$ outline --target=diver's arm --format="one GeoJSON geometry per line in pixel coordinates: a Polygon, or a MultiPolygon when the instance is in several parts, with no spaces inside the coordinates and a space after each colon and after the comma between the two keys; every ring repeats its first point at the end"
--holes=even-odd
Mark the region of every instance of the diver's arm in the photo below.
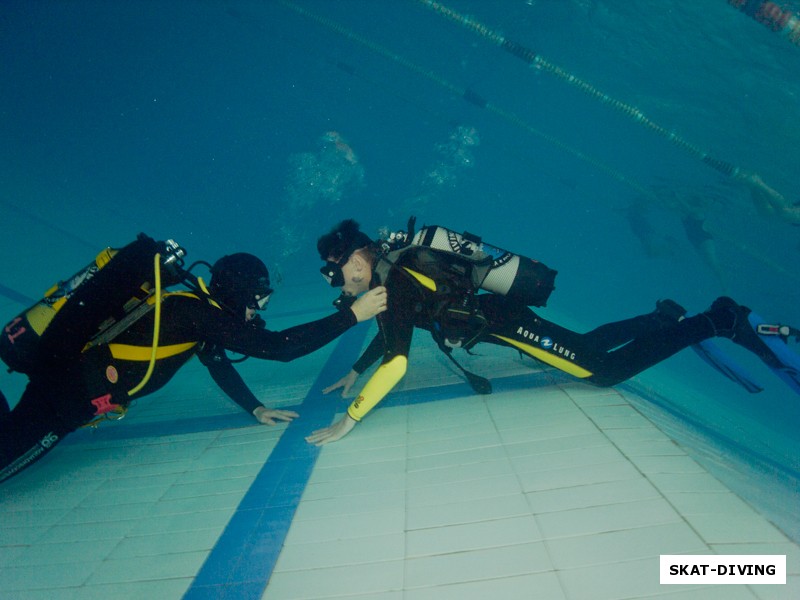
{"type": "Polygon", "coordinates": [[[306,441],[318,446],[337,441],[347,435],[364,416],[393,389],[405,374],[407,366],[407,356],[399,355],[380,366],[364,387],[358,397],[349,407],[346,414],[338,421],[329,427],[314,431],[311,435],[306,437],[306,441]]]}
{"type": "Polygon", "coordinates": [[[397,355],[381,365],[365,385],[358,397],[354,400],[348,408],[347,413],[350,418],[358,422],[393,389],[406,373],[408,361],[405,355],[397,355]]]}
{"type": "Polygon", "coordinates": [[[199,311],[192,317],[206,342],[237,353],[261,359],[287,362],[306,355],[324,346],[356,324],[356,319],[352,312],[348,311],[339,312],[319,320],[300,325],[281,331],[272,331],[258,327],[251,322],[247,322],[223,311],[210,307],[206,310],[199,311]]]}
{"type": "Polygon", "coordinates": [[[417,303],[417,289],[405,279],[394,280],[388,310],[378,317],[379,327],[378,340],[373,340],[366,352],[372,352],[382,349],[383,356],[382,363],[365,385],[360,394],[347,410],[349,417],[358,422],[379,402],[384,398],[405,375],[414,327],[414,308],[417,303]]]}
{"type": "Polygon", "coordinates": [[[212,378],[222,391],[248,413],[252,413],[259,407],[264,408],[262,404],[251,391],[226,355],[222,347],[211,345],[205,345],[198,353],[198,358],[208,370],[212,378]]]}
{"type": "Polygon", "coordinates": [[[223,349],[217,346],[205,346],[198,354],[201,361],[208,369],[212,378],[222,390],[235,402],[247,412],[251,413],[261,424],[275,425],[277,420],[288,422],[300,415],[295,412],[277,409],[270,409],[264,406],[251,391],[231,362],[225,354],[223,349]]]}
{"type": "Polygon", "coordinates": [[[219,326],[212,325],[207,328],[206,339],[232,351],[262,359],[287,362],[311,353],[326,345],[356,324],[386,310],[386,291],[383,287],[372,290],[358,299],[350,309],[339,311],[327,317],[280,331],[272,331],[256,327],[243,321],[226,317],[219,317],[219,326]]]}
{"type": "Polygon", "coordinates": [[[389,302],[389,310],[379,317],[382,341],[385,346],[383,362],[366,384],[359,395],[348,408],[346,415],[329,427],[315,431],[305,439],[309,442],[318,446],[337,441],[349,433],[361,419],[393,389],[406,373],[410,346],[413,333],[413,318],[408,312],[413,305],[406,295],[403,303],[404,294],[396,294],[393,287],[389,302]]]}
{"type": "Polygon", "coordinates": [[[323,389],[323,394],[327,394],[333,391],[341,388],[341,396],[346,397],[357,380],[359,376],[380,358],[383,352],[383,337],[378,333],[361,356],[356,362],[350,372],[339,380],[331,385],[323,389]]]}
{"type": "Polygon", "coordinates": [[[383,337],[379,331],[353,366],[352,370],[358,374],[362,374],[371,366],[380,359],[384,351],[384,342],[383,337]]]}

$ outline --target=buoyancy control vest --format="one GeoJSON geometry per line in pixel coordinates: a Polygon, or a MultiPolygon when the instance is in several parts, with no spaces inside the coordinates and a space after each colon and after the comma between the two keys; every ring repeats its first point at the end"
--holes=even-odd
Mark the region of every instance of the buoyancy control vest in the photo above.
{"type": "Polygon", "coordinates": [[[479,236],[466,232],[460,234],[441,226],[425,226],[414,234],[414,220],[412,216],[406,233],[402,231],[388,234],[382,244],[383,253],[390,262],[395,262],[403,252],[415,247],[429,248],[450,257],[450,263],[460,263],[470,277],[470,283],[475,290],[481,289],[517,300],[528,306],[544,307],[554,288],[554,283],[557,272],[538,261],[519,255],[484,242],[479,236]]]}
{"type": "MultiPolygon", "coordinates": [[[[113,260],[120,250],[109,247],[101,251],[94,260],[69,278],[55,284],[45,292],[43,298],[19,314],[4,326],[0,340],[0,359],[13,371],[30,374],[36,363],[39,344],[42,336],[63,307],[81,286],[88,281],[113,260]]],[[[155,292],[153,281],[131,282],[131,298],[115,311],[99,326],[97,334],[105,331],[137,308],[146,305],[146,300],[155,292]]],[[[162,266],[175,266],[179,268],[180,259],[186,252],[170,239],[164,243],[165,253],[161,258],[162,266]]]]}
{"type": "Polygon", "coordinates": [[[489,381],[464,369],[452,356],[452,348],[462,348],[468,351],[475,345],[488,324],[479,307],[475,294],[481,289],[518,301],[528,306],[544,306],[553,290],[557,272],[538,261],[518,255],[483,242],[480,237],[469,233],[460,234],[440,226],[425,226],[415,234],[414,229],[415,217],[408,222],[408,231],[386,233],[379,243],[380,249],[375,269],[380,281],[385,282],[390,270],[398,270],[438,297],[432,316],[431,333],[440,348],[464,374],[475,391],[482,394],[492,393],[489,381]],[[413,269],[403,265],[400,257],[413,250],[413,269]]]}

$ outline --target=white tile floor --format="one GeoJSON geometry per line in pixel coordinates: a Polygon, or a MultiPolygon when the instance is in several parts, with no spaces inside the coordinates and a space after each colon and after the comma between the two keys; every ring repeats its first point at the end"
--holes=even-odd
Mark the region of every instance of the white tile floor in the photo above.
{"type": "Polygon", "coordinates": [[[242,370],[259,394],[283,405],[299,405],[308,394],[301,418],[289,426],[254,426],[221,397],[197,364],[157,397],[143,400],[123,422],[104,425],[96,435],[77,434],[40,463],[0,488],[0,595],[1,599],[188,598],[343,598],[399,600],[495,598],[594,600],[634,598],[760,600],[800,598],[800,548],[707,472],[615,390],[600,390],[538,372],[501,349],[467,361],[478,373],[492,373],[496,383],[516,380],[519,388],[480,398],[469,393],[425,339],[416,341],[411,371],[403,386],[346,439],[317,453],[301,442],[318,412],[326,420],[347,403],[328,398],[312,403],[309,389],[336,345],[291,365],[246,362],[242,370]],[[786,586],[661,586],[658,580],[659,554],[786,554],[789,579],[786,586]]]}

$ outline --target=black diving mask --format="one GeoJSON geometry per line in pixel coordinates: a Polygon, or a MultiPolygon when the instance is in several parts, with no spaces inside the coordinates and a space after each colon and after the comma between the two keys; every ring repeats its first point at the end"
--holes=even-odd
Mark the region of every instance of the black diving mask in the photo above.
{"type": "Polygon", "coordinates": [[[345,283],[343,274],[341,264],[336,262],[328,261],[320,270],[321,274],[331,287],[342,287],[345,283]]]}
{"type": "Polygon", "coordinates": [[[266,309],[274,289],[266,287],[253,296],[252,301],[246,307],[254,310],[262,311],[266,309]]]}
{"type": "Polygon", "coordinates": [[[365,235],[366,241],[360,238],[354,241],[349,245],[344,253],[338,260],[334,261],[328,260],[325,265],[319,271],[331,287],[342,287],[345,283],[343,271],[342,270],[343,266],[347,264],[351,257],[358,249],[363,247],[369,243],[369,239],[365,235]]]}

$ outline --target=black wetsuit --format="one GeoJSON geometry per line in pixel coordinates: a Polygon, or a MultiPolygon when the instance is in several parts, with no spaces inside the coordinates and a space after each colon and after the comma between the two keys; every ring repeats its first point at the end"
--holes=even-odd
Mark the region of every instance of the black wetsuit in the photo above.
{"type": "MultiPolygon", "coordinates": [[[[476,297],[486,324],[475,341],[512,347],[555,367],[599,386],[611,386],[630,378],[690,345],[715,335],[714,324],[705,314],[678,321],[678,315],[665,315],[659,311],[604,325],[587,333],[577,333],[542,318],[527,306],[498,294],[482,293],[476,297]]],[[[419,259],[420,250],[412,249],[402,254],[384,281],[388,292],[388,310],[378,316],[379,333],[353,367],[360,374],[381,357],[384,366],[398,356],[408,357],[414,327],[437,332],[437,320],[441,314],[442,297],[433,292],[402,267],[424,274],[428,268],[419,259]]]]}
{"type": "Polygon", "coordinates": [[[89,422],[115,405],[126,406],[131,400],[151,393],[164,386],[187,361],[197,354],[219,386],[246,411],[251,412],[261,404],[250,391],[224,353],[224,349],[258,358],[286,362],[317,350],[357,323],[352,311],[342,311],[325,318],[278,332],[273,332],[212,305],[206,298],[188,295],[167,295],[162,302],[158,360],[147,384],[132,396],[127,395],[142,379],[147,371],[154,326],[154,310],[148,313],[109,343],[96,346],[84,351],[85,345],[114,308],[121,306],[132,294],[131,282],[141,282],[152,278],[153,257],[159,248],[153,240],[141,239],[124,249],[93,278],[81,285],[44,332],[39,345],[34,369],[29,375],[30,381],[17,406],[9,413],[0,415],[0,481],[15,474],[42,456],[67,434],[89,422]]]}

